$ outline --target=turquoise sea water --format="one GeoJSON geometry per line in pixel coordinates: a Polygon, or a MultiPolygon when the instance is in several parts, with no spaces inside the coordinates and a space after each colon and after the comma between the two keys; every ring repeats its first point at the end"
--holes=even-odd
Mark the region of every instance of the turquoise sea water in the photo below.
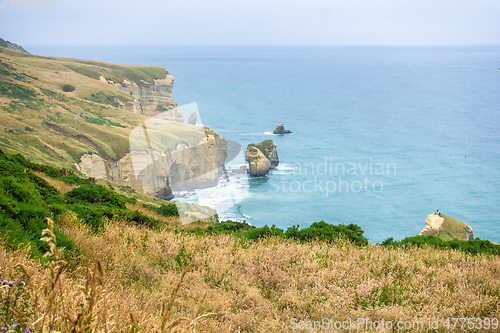
{"type": "MultiPolygon", "coordinates": [[[[201,190],[185,200],[215,206],[221,218],[245,219],[253,225],[275,224],[283,228],[299,224],[302,228],[319,219],[334,223],[357,223],[371,241],[379,242],[390,236],[398,239],[417,234],[424,226],[425,217],[437,209],[472,226],[476,237],[500,243],[500,47],[251,47],[181,46],[175,47],[32,47],[27,49],[36,54],[92,59],[128,64],[151,64],[163,66],[175,77],[174,97],[179,105],[196,102],[203,122],[228,139],[236,141],[243,146],[271,138],[277,145],[281,165],[266,177],[233,176],[216,188],[201,190]],[[280,122],[295,133],[285,136],[273,136],[271,131],[280,122]]],[[[244,164],[244,158],[240,155],[231,165],[244,164]]]]}

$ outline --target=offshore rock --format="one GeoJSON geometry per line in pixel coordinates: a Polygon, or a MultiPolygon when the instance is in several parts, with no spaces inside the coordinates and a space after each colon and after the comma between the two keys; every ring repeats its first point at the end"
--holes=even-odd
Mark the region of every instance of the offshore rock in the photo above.
{"type": "Polygon", "coordinates": [[[246,152],[246,160],[249,164],[250,174],[257,177],[266,175],[270,171],[271,162],[264,155],[260,150],[252,146],[248,146],[246,152]]]}
{"type": "Polygon", "coordinates": [[[288,134],[293,133],[289,130],[285,130],[284,128],[284,124],[282,123],[281,123],[279,124],[278,124],[273,132],[273,134],[288,134]]]}
{"type": "Polygon", "coordinates": [[[279,160],[275,143],[271,140],[266,140],[258,144],[252,144],[247,146],[246,155],[246,159],[249,163],[250,174],[253,176],[263,176],[267,174],[270,169],[276,168],[279,164],[279,160]]]}

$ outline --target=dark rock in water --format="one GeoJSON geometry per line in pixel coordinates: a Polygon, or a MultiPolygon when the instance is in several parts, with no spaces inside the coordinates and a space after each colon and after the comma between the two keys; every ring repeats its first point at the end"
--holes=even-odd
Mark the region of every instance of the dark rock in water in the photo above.
{"type": "Polygon", "coordinates": [[[0,38],[0,46],[3,47],[16,51],[27,53],[29,53],[21,46],[14,43],[8,42],[10,41],[5,41],[4,39],[0,38]]]}
{"type": "Polygon", "coordinates": [[[282,123],[281,123],[279,124],[278,124],[273,132],[273,134],[286,134],[293,133],[289,130],[285,130],[284,128],[284,124],[282,123]]]}
{"type": "Polygon", "coordinates": [[[239,168],[233,169],[230,171],[234,174],[246,174],[248,173],[247,169],[248,168],[244,165],[240,166],[239,168]]]}
{"type": "Polygon", "coordinates": [[[194,112],[189,116],[188,120],[188,124],[195,125],[196,125],[197,118],[197,114],[194,112]]]}

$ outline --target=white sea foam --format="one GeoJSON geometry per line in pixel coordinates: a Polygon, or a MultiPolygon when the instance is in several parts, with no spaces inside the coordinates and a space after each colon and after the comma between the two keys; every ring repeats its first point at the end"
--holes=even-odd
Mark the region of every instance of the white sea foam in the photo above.
{"type": "Polygon", "coordinates": [[[246,174],[228,174],[228,177],[223,176],[219,178],[219,182],[217,186],[203,189],[197,189],[193,191],[174,192],[175,197],[174,201],[191,203],[210,207],[216,210],[220,220],[232,219],[233,220],[243,220],[245,216],[235,210],[235,208],[239,202],[250,196],[249,192],[248,177],[246,174]]]}
{"type": "Polygon", "coordinates": [[[280,164],[273,170],[273,174],[280,175],[282,175],[293,174],[295,169],[292,164],[280,164]]]}

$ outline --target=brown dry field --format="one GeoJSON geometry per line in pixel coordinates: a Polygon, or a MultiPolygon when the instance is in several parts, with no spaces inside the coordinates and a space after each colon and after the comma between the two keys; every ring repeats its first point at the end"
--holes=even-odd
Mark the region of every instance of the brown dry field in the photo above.
{"type": "MultiPolygon", "coordinates": [[[[0,270],[3,277],[19,272],[20,263],[30,276],[27,288],[31,303],[36,305],[31,316],[25,319],[32,327],[47,332],[159,332],[163,331],[182,332],[263,332],[336,331],[332,330],[294,330],[291,320],[320,321],[324,318],[341,321],[350,320],[390,321],[395,326],[398,321],[421,321],[426,324],[420,332],[430,331],[427,323],[438,318],[441,332],[457,332],[462,330],[445,329],[442,325],[446,318],[500,318],[500,256],[470,255],[451,250],[438,250],[430,247],[384,248],[378,245],[359,247],[342,240],[332,244],[321,242],[302,243],[278,238],[270,238],[257,241],[243,241],[231,235],[196,236],[182,232],[168,231],[155,232],[111,220],[103,234],[94,236],[70,214],[56,224],[80,245],[88,264],[70,260],[65,263],[56,257],[48,267],[27,258],[27,249],[7,253],[4,246],[0,246],[0,270]],[[185,274],[180,285],[183,269],[185,274]]],[[[356,331],[388,332],[393,330],[367,329],[363,326],[356,331]]]]}

